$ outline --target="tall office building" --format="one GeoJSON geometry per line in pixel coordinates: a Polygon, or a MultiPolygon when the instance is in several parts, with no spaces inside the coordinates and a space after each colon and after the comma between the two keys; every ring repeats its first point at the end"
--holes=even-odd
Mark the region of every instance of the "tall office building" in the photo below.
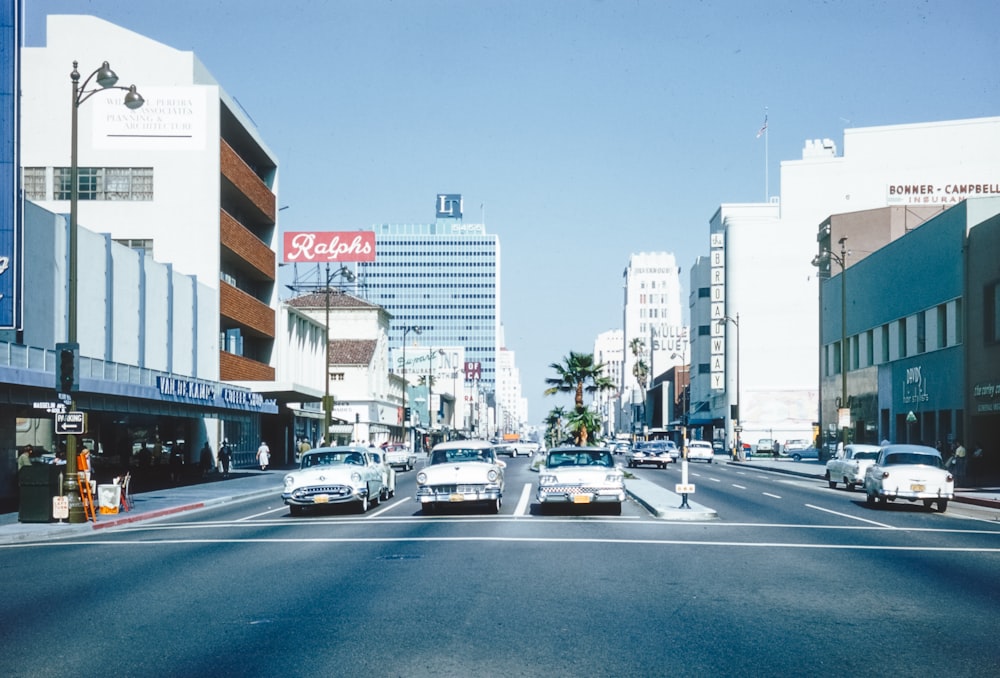
{"type": "MultiPolygon", "coordinates": [[[[391,350],[401,350],[406,327],[418,327],[420,346],[436,349],[464,347],[465,379],[489,391],[495,390],[500,331],[500,244],[498,235],[487,234],[484,224],[463,223],[461,195],[442,194],[437,196],[435,222],[427,224],[385,224],[372,226],[376,240],[376,261],[359,263],[357,271],[367,300],[385,307],[393,315],[389,336],[391,350]]],[[[418,336],[412,331],[406,338],[412,344],[418,336]]]]}
{"type": "Polygon", "coordinates": [[[642,386],[634,374],[634,367],[640,359],[648,370],[645,383],[647,389],[655,376],[685,362],[687,349],[687,330],[683,323],[680,295],[680,270],[672,253],[667,252],[633,253],[623,274],[624,280],[622,395],[623,400],[622,423],[632,422],[634,432],[636,414],[645,398],[642,386]],[[632,346],[640,348],[638,355],[632,346]]]}

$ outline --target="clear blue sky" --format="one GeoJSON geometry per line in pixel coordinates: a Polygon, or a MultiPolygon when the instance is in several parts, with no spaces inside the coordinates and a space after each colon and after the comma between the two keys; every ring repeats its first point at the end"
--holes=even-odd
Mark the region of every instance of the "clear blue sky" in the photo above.
{"type": "MultiPolygon", "coordinates": [[[[550,409],[570,402],[541,396],[550,365],[572,350],[590,352],[597,332],[621,327],[622,273],[631,252],[671,250],[682,267],[685,315],[689,268],[708,248],[708,221],[720,203],[760,201],[765,197],[764,138],[755,137],[768,111],[769,193],[777,196],[780,160],[799,159],[805,139],[829,137],[842,149],[844,128],[1000,115],[999,3],[995,0],[695,1],[449,0],[286,0],[26,0],[27,44],[41,44],[46,13],[92,14],[176,48],[193,51],[229,93],[243,105],[280,161],[281,227],[290,230],[351,230],[379,223],[429,223],[437,192],[463,193],[467,222],[478,222],[483,202],[488,230],[500,235],[502,248],[502,314],[508,348],[515,351],[533,424],[550,409]]],[[[115,63],[121,77],[142,87],[142,74],[115,63]]]]}

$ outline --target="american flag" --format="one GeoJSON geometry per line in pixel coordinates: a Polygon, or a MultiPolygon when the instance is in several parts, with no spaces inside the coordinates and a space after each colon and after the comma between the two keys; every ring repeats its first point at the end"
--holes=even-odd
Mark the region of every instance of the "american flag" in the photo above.
{"type": "Polygon", "coordinates": [[[755,138],[759,138],[766,132],[767,128],[767,115],[765,115],[765,117],[764,122],[762,126],[758,131],[755,138]]]}

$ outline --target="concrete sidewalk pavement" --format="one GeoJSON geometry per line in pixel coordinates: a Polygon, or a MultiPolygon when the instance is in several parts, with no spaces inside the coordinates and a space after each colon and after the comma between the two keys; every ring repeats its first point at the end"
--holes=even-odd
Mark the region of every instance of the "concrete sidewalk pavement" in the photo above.
{"type": "Polygon", "coordinates": [[[206,481],[161,488],[132,495],[132,509],[114,514],[97,513],[95,521],[73,524],[66,522],[20,523],[18,512],[0,514],[0,544],[7,544],[31,541],[39,541],[92,534],[94,531],[162,517],[238,500],[271,495],[279,498],[282,488],[282,478],[288,470],[282,469],[260,471],[241,469],[232,473],[228,479],[216,476],[206,481]]]}

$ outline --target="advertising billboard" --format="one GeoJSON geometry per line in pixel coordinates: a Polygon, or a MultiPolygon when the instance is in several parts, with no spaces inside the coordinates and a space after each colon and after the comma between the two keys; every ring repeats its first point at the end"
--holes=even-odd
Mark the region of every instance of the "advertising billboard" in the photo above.
{"type": "Polygon", "coordinates": [[[283,263],[312,263],[371,262],[375,261],[375,235],[373,231],[351,231],[345,232],[324,231],[320,232],[285,232],[283,240],[283,263]]]}

